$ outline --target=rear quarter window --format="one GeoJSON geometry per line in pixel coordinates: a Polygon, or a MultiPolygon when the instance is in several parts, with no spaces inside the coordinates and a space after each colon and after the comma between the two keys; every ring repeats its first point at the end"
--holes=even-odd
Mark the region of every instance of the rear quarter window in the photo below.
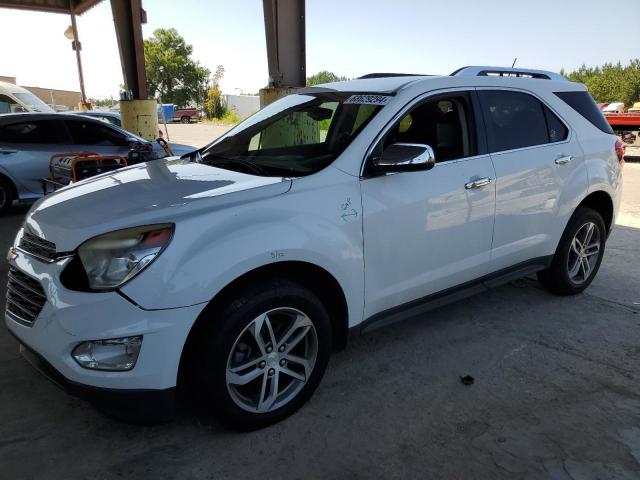
{"type": "Polygon", "coordinates": [[[562,100],[574,110],[596,127],[605,133],[614,134],[613,130],[589,93],[585,91],[571,91],[569,92],[554,92],[556,96],[562,100]]]}

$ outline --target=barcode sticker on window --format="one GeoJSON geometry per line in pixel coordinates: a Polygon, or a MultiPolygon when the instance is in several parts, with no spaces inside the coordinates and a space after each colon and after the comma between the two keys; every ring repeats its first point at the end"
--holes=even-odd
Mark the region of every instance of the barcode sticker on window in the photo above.
{"type": "Polygon", "coordinates": [[[387,104],[391,97],[384,95],[374,95],[361,94],[350,96],[343,104],[354,104],[377,105],[383,105],[387,104]]]}

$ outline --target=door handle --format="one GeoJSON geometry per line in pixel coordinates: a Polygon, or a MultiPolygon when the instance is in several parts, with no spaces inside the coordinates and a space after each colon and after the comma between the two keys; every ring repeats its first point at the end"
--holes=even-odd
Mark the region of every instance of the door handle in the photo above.
{"type": "Polygon", "coordinates": [[[0,148],[0,154],[10,154],[17,153],[17,150],[12,149],[8,149],[0,148]]]}
{"type": "Polygon", "coordinates": [[[488,177],[484,177],[476,180],[471,181],[465,184],[465,189],[471,189],[480,188],[484,186],[489,185],[492,181],[492,179],[488,177]]]}
{"type": "Polygon", "coordinates": [[[567,156],[562,156],[558,157],[555,161],[555,164],[560,165],[562,165],[567,164],[573,160],[573,156],[569,155],[567,156]]]}

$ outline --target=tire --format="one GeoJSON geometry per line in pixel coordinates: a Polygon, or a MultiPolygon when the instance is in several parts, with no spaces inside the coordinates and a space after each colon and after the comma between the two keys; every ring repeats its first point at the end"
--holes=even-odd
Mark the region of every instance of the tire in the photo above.
{"type": "Polygon", "coordinates": [[[549,268],[538,273],[538,278],[541,284],[552,293],[559,295],[574,295],[580,293],[588,287],[597,273],[603,258],[607,234],[604,222],[600,214],[595,210],[584,207],[578,207],[570,219],[560,241],[549,268]],[[581,245],[589,238],[587,246],[581,245]]]}
{"type": "Polygon", "coordinates": [[[188,116],[182,116],[180,120],[181,123],[186,124],[190,123],[190,117],[188,116]]]}
{"type": "Polygon", "coordinates": [[[201,321],[207,322],[198,332],[191,361],[193,376],[192,386],[205,412],[211,413],[226,426],[243,431],[259,429],[280,421],[292,414],[309,399],[319,384],[326,368],[331,350],[331,323],[326,309],[314,293],[290,280],[268,280],[265,282],[250,284],[234,299],[206,311],[201,321]],[[296,362],[307,357],[306,364],[296,362]],[[258,345],[258,337],[262,338],[263,346],[258,345]],[[295,321],[298,326],[289,330],[295,321]]]}
{"type": "Polygon", "coordinates": [[[15,198],[13,186],[7,179],[0,176],[0,216],[5,215],[10,209],[15,198]]]}

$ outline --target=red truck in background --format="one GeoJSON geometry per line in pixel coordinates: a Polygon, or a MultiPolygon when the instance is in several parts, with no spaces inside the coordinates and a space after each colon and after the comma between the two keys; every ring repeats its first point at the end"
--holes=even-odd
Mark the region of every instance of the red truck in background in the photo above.
{"type": "Polygon", "coordinates": [[[625,150],[625,160],[637,161],[640,160],[640,113],[614,113],[610,114],[605,114],[605,117],[615,133],[620,139],[625,150]]]}
{"type": "Polygon", "coordinates": [[[197,122],[198,116],[198,112],[196,108],[178,108],[173,104],[162,104],[157,106],[158,122],[161,124],[165,122],[168,123],[176,122],[185,123],[190,123],[192,120],[197,122]]]}
{"type": "Polygon", "coordinates": [[[173,121],[175,122],[178,121],[181,123],[190,123],[192,120],[197,121],[198,115],[197,109],[193,108],[187,108],[183,109],[176,109],[173,121]]]}

